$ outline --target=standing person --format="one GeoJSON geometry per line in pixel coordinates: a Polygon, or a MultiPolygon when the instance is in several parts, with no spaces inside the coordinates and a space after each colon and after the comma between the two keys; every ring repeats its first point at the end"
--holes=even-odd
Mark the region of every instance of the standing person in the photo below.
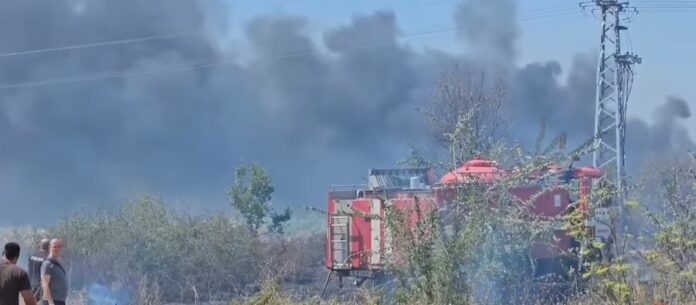
{"type": "Polygon", "coordinates": [[[42,282],[43,294],[42,303],[50,305],[65,305],[65,301],[68,293],[67,274],[61,263],[61,254],[64,244],[64,242],[60,239],[51,239],[49,249],[49,254],[44,261],[41,267],[42,282]]]}
{"type": "Polygon", "coordinates": [[[0,263],[0,305],[19,305],[19,295],[21,294],[25,305],[36,305],[36,302],[32,294],[30,281],[26,272],[16,265],[20,255],[20,247],[17,243],[11,242],[4,245],[3,257],[0,263]]]}
{"type": "Polygon", "coordinates": [[[29,257],[28,266],[28,273],[32,288],[32,292],[35,298],[39,301],[42,297],[41,280],[41,266],[48,254],[49,250],[50,239],[45,238],[40,241],[39,246],[38,253],[29,257]]]}

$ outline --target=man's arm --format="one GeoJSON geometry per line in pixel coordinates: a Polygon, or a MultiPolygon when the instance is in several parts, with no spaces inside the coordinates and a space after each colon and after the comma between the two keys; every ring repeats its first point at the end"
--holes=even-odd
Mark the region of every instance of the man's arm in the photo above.
{"type": "Polygon", "coordinates": [[[42,264],[41,269],[41,282],[43,293],[43,298],[47,301],[49,305],[55,305],[50,286],[51,270],[54,266],[52,264],[49,260],[45,260],[42,264]]]}
{"type": "Polygon", "coordinates": [[[49,284],[50,284],[50,275],[42,275],[42,283],[43,293],[44,299],[48,301],[48,304],[53,305],[55,304],[52,295],[49,284]]]}
{"type": "Polygon", "coordinates": [[[22,294],[23,300],[25,305],[36,305],[36,301],[32,293],[32,287],[29,278],[28,274],[26,272],[22,271],[20,276],[19,279],[19,288],[21,296],[22,294]]]}
{"type": "Polygon", "coordinates": [[[37,305],[36,301],[31,291],[32,290],[22,290],[20,293],[23,298],[24,302],[25,305],[37,305]]]}

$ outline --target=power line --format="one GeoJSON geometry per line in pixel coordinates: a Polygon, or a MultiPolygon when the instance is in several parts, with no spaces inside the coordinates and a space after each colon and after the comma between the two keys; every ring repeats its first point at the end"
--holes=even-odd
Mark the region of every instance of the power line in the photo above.
{"type": "Polygon", "coordinates": [[[692,7],[696,5],[696,1],[632,1],[632,5],[633,4],[640,8],[661,7],[677,8],[682,7],[692,7]]]}
{"type": "MultiPolygon", "coordinates": [[[[408,37],[426,35],[445,33],[453,32],[457,30],[458,26],[451,23],[440,23],[423,27],[414,32],[407,34],[399,36],[402,37],[408,37]]],[[[543,20],[556,17],[560,17],[572,15],[577,15],[579,18],[581,15],[577,9],[575,8],[571,10],[565,9],[565,10],[547,13],[529,14],[523,13],[518,20],[523,21],[530,21],[543,20]]]]}
{"type": "Polygon", "coordinates": [[[696,4],[693,5],[687,6],[640,6],[640,5],[635,7],[639,8],[641,11],[648,10],[657,10],[664,9],[685,10],[692,9],[696,8],[696,4]]]}
{"type": "MultiPolygon", "coordinates": [[[[0,90],[15,89],[40,86],[72,83],[99,80],[115,79],[128,77],[164,73],[168,73],[181,72],[209,68],[225,65],[234,63],[230,60],[203,60],[181,64],[164,66],[151,69],[145,69],[133,71],[123,71],[99,73],[81,76],[64,77],[0,85],[0,90]]],[[[286,52],[273,57],[277,60],[293,58],[316,54],[319,50],[298,50],[286,52]]],[[[385,41],[368,43],[364,42],[352,45],[350,49],[370,49],[393,45],[393,41],[383,42],[385,41]]],[[[426,32],[412,33],[400,36],[400,38],[423,36],[430,36],[454,31],[457,27],[450,27],[442,29],[426,32]]],[[[533,18],[526,20],[534,20],[533,18]]]]}
{"type": "Polygon", "coordinates": [[[526,18],[522,18],[519,20],[523,21],[527,21],[542,20],[550,18],[561,17],[569,16],[574,15],[578,17],[582,16],[580,12],[576,11],[568,11],[564,12],[558,12],[560,13],[542,15],[526,18]]]}
{"type": "Polygon", "coordinates": [[[660,6],[654,5],[656,6],[648,5],[639,5],[635,7],[638,8],[642,10],[651,9],[691,9],[696,8],[696,4],[692,4],[694,5],[684,6],[660,6]]]}
{"type": "MultiPolygon", "coordinates": [[[[201,31],[182,31],[176,32],[158,34],[140,37],[91,43],[73,45],[57,47],[0,53],[0,58],[27,55],[82,49],[127,44],[150,41],[172,39],[187,37],[201,34],[201,31]]],[[[696,9],[696,1],[690,0],[666,0],[662,1],[652,0],[633,0],[632,2],[646,4],[640,6],[642,11],[655,12],[693,12],[693,10],[680,10],[683,9],[696,9]]],[[[545,19],[557,17],[573,15],[576,9],[574,4],[568,3],[544,8],[539,8],[521,12],[520,17],[520,21],[528,21],[545,19]]],[[[441,3],[448,1],[434,1],[421,3],[418,5],[425,5],[441,3]]]]}
{"type": "Polygon", "coordinates": [[[575,3],[570,3],[569,1],[569,3],[557,5],[545,8],[540,8],[528,10],[523,13],[530,13],[543,12],[547,11],[560,9],[565,8],[572,8],[577,9],[577,7],[575,3]]]}
{"type": "MultiPolygon", "coordinates": [[[[165,33],[146,36],[123,39],[81,44],[47,48],[26,50],[2,53],[0,53],[0,58],[18,56],[55,52],[90,48],[129,44],[149,41],[182,38],[201,34],[201,31],[181,31],[177,32],[165,33]]],[[[522,20],[528,20],[543,19],[551,17],[555,17],[555,13],[570,13],[569,9],[573,7],[569,4],[531,10],[520,13],[522,20]]],[[[440,3],[446,1],[433,1],[419,4],[422,5],[440,3]]]]}
{"type": "Polygon", "coordinates": [[[647,9],[690,9],[696,8],[696,1],[659,1],[649,0],[639,1],[635,0],[631,3],[635,3],[637,7],[642,10],[647,9]]]}
{"type": "Polygon", "coordinates": [[[176,32],[159,34],[147,36],[126,39],[106,41],[102,42],[83,44],[49,48],[28,50],[4,53],[0,53],[0,58],[5,57],[17,56],[35,54],[54,52],[61,51],[82,49],[117,45],[158,40],[181,38],[201,34],[197,31],[185,31],[181,32],[176,32]]]}
{"type": "Polygon", "coordinates": [[[682,2],[664,2],[660,1],[648,2],[637,2],[633,1],[632,4],[642,6],[652,6],[650,5],[659,6],[688,6],[696,4],[696,1],[682,2]]]}
{"type": "MultiPolygon", "coordinates": [[[[64,77],[0,85],[0,90],[69,83],[120,78],[143,75],[178,72],[209,68],[232,63],[228,60],[204,60],[160,67],[153,69],[148,69],[133,71],[120,71],[100,73],[83,76],[64,77]]],[[[32,50],[1,54],[0,57],[4,57],[76,49],[87,48],[122,44],[161,39],[169,39],[193,35],[197,32],[189,31],[155,35],[128,39],[53,48],[32,50]]],[[[520,21],[532,21],[572,15],[580,15],[578,10],[559,9],[566,5],[555,7],[533,10],[522,13],[527,16],[520,17],[520,21]]],[[[449,25],[438,28],[434,26],[425,27],[429,30],[401,35],[397,38],[409,38],[433,36],[456,31],[456,26],[449,25]]],[[[291,51],[275,56],[274,59],[284,59],[305,56],[314,54],[318,51],[313,49],[291,51]]],[[[386,42],[356,42],[350,48],[357,49],[368,49],[394,45],[392,41],[386,42]]]]}
{"type": "MultiPolygon", "coordinates": [[[[438,34],[453,32],[459,28],[457,26],[450,23],[443,23],[443,24],[425,27],[424,28],[429,30],[414,32],[407,34],[399,36],[401,37],[407,37],[438,34]]],[[[568,11],[549,14],[538,15],[534,16],[526,17],[522,17],[518,20],[523,21],[532,21],[550,19],[548,18],[563,17],[573,15],[580,17],[582,16],[576,8],[574,11],[568,11]]]]}
{"type": "MultiPolygon", "coordinates": [[[[520,12],[517,16],[520,21],[528,21],[546,19],[553,17],[570,15],[578,12],[578,7],[570,3],[566,4],[553,6],[545,8],[539,8],[520,12]]],[[[449,23],[444,24],[440,24],[446,27],[454,27],[449,23]]]]}
{"type": "MultiPolygon", "coordinates": [[[[689,0],[687,1],[664,1],[644,0],[646,1],[631,0],[630,3],[636,8],[641,10],[641,12],[645,11],[649,11],[653,9],[691,9],[696,8],[696,1],[689,0]]],[[[580,2],[581,7],[589,7],[593,5],[595,1],[590,0],[580,2]]]]}
{"type": "Polygon", "coordinates": [[[5,85],[0,85],[0,90],[8,89],[40,86],[62,84],[87,81],[113,79],[134,76],[172,72],[180,72],[214,67],[230,63],[229,61],[223,61],[203,62],[191,64],[191,63],[161,67],[157,69],[145,69],[136,71],[103,73],[80,76],[57,78],[36,81],[32,81],[5,85]]]}
{"type": "Polygon", "coordinates": [[[536,16],[552,14],[556,13],[573,12],[578,12],[578,7],[568,6],[566,7],[561,7],[553,9],[549,9],[537,10],[521,12],[519,15],[520,18],[527,18],[536,16]]]}
{"type": "Polygon", "coordinates": [[[637,4],[644,3],[663,4],[691,4],[696,3],[696,1],[690,0],[679,1],[677,0],[631,0],[632,3],[639,3],[637,4]]]}

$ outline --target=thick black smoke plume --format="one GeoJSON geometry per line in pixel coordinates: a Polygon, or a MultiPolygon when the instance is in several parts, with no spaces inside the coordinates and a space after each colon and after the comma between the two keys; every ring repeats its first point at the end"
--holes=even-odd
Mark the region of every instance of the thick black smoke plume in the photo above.
{"type": "MultiPolygon", "coordinates": [[[[99,47],[0,57],[0,208],[18,212],[0,220],[4,224],[51,221],[39,215],[64,215],[80,204],[111,204],[140,192],[151,192],[207,208],[226,208],[225,189],[232,181],[234,167],[241,162],[258,161],[269,169],[277,187],[277,202],[323,206],[327,188],[332,184],[359,183],[369,167],[392,166],[408,153],[408,145],[428,145],[422,117],[414,108],[427,104],[436,77],[453,62],[478,62],[506,77],[512,90],[507,112],[514,115],[516,136],[525,141],[535,138],[540,117],[546,118],[549,132],[566,132],[578,141],[591,135],[594,86],[594,61],[579,54],[564,86],[558,79],[561,67],[557,62],[532,63],[517,70],[515,46],[519,28],[515,20],[515,2],[508,0],[462,2],[454,16],[463,47],[470,52],[464,57],[436,51],[418,52],[399,40],[398,16],[386,10],[356,17],[349,23],[326,30],[319,42],[309,37],[305,16],[260,16],[245,26],[245,41],[253,52],[251,60],[242,60],[218,47],[220,25],[226,24],[225,5],[211,1],[169,0],[86,1],[72,0],[8,0],[0,2],[0,53],[47,48],[193,30],[204,34],[99,47]],[[107,74],[100,80],[24,85],[46,79],[91,78],[107,74]],[[108,78],[114,72],[169,71],[174,67],[181,71],[108,78]]],[[[652,136],[632,149],[648,151],[661,142],[660,148],[682,149],[676,142],[693,144],[683,128],[659,120],[653,125],[638,121],[630,122],[652,136]]],[[[678,109],[673,101],[665,109],[678,109]]],[[[665,110],[663,115],[676,115],[665,110]]]]}
{"type": "MultiPolygon", "coordinates": [[[[632,119],[627,122],[627,153],[631,154],[627,157],[629,168],[639,169],[642,161],[659,157],[665,160],[677,160],[673,158],[685,157],[685,152],[696,149],[696,145],[693,140],[689,135],[688,130],[680,124],[680,120],[685,120],[691,117],[691,113],[690,108],[686,101],[678,97],[673,96],[669,96],[664,103],[657,108],[653,114],[653,120],[651,124],[637,119],[632,119]]],[[[663,163],[664,167],[670,165],[663,163]]]]}
{"type": "Polygon", "coordinates": [[[516,0],[495,0],[483,1],[467,0],[461,2],[455,14],[455,19],[457,26],[457,36],[466,43],[465,47],[471,50],[471,54],[478,62],[482,62],[488,67],[498,72],[512,68],[516,58],[516,40],[519,34],[519,28],[516,17],[516,0]]]}

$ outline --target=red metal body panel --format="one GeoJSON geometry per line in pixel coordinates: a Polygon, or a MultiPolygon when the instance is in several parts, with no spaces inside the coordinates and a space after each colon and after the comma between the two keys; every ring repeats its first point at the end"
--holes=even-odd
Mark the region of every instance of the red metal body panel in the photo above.
{"type": "Polygon", "coordinates": [[[597,169],[588,167],[584,167],[576,170],[576,175],[578,180],[579,188],[579,201],[578,208],[584,213],[588,212],[588,203],[587,201],[591,191],[592,181],[594,179],[600,178],[602,176],[602,172],[597,169]]]}
{"type": "MultiPolygon", "coordinates": [[[[380,230],[379,235],[380,241],[380,245],[379,249],[381,250],[380,257],[380,262],[376,265],[380,266],[384,265],[383,258],[384,260],[384,250],[386,246],[386,228],[385,221],[381,221],[379,229],[380,230]]],[[[385,210],[384,203],[380,201],[379,216],[381,219],[385,219],[385,210]]]]}
{"type": "MultiPolygon", "coordinates": [[[[371,232],[371,225],[369,217],[355,216],[351,218],[351,226],[350,249],[351,261],[353,269],[369,269],[369,256],[371,252],[372,243],[371,232]]],[[[364,199],[359,200],[354,200],[352,203],[352,208],[358,215],[362,214],[367,216],[371,215],[371,201],[364,199]]]]}
{"type": "Polygon", "coordinates": [[[541,187],[534,186],[530,187],[518,187],[511,190],[511,193],[521,200],[530,204],[530,210],[531,214],[543,217],[554,217],[562,215],[570,203],[569,193],[567,190],[558,188],[548,190],[536,197],[534,201],[529,202],[532,196],[542,191],[541,187]]]}
{"type": "MultiPolygon", "coordinates": [[[[407,229],[414,230],[419,222],[423,220],[437,210],[437,206],[433,192],[419,192],[405,191],[401,193],[394,193],[390,195],[389,204],[392,208],[406,214],[401,214],[402,217],[406,217],[407,225],[407,229]]],[[[390,262],[398,265],[402,263],[399,249],[391,249],[395,252],[390,253],[390,262]]],[[[391,229],[383,226],[382,233],[386,235],[393,232],[386,232],[391,229]]],[[[420,234],[414,234],[412,235],[417,241],[420,234]]]]}
{"type": "MultiPolygon", "coordinates": [[[[570,199],[569,192],[565,189],[560,188],[548,190],[542,194],[536,197],[534,201],[529,202],[532,196],[541,191],[541,187],[519,187],[511,191],[517,197],[531,204],[529,208],[532,215],[548,218],[550,220],[562,216],[567,209],[570,203],[570,199]]],[[[547,258],[557,256],[570,247],[571,237],[561,230],[554,230],[555,241],[550,244],[546,243],[535,243],[531,249],[532,257],[541,258],[547,258]]]]}
{"type": "Polygon", "coordinates": [[[401,197],[392,200],[394,208],[401,210],[410,212],[409,216],[410,224],[411,226],[415,226],[420,220],[424,218],[432,211],[436,209],[434,202],[430,196],[418,196],[418,205],[416,210],[416,201],[414,197],[401,197]]]}

